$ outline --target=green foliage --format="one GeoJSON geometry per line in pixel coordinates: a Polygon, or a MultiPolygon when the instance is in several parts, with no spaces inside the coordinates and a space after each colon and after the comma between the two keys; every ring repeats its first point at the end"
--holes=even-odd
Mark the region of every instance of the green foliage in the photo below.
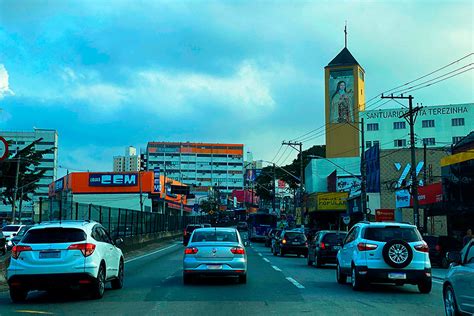
{"type": "MultiPolygon", "coordinates": [[[[256,179],[257,185],[257,194],[261,199],[268,200],[272,199],[272,192],[273,186],[272,182],[273,176],[273,166],[268,166],[263,168],[260,176],[256,179]]],[[[312,158],[309,156],[315,156],[326,157],[326,145],[316,145],[303,151],[303,171],[312,158]]],[[[279,179],[285,181],[291,189],[295,189],[299,187],[299,181],[282,170],[278,166],[275,170],[275,180],[279,179]]],[[[292,163],[281,167],[298,178],[301,178],[300,171],[300,154],[298,154],[292,163]]]]}
{"type": "Polygon", "coordinates": [[[35,144],[41,141],[43,139],[38,139],[18,152],[13,156],[0,163],[0,186],[3,190],[0,199],[5,205],[12,204],[15,186],[15,181],[17,166],[19,162],[18,185],[17,200],[21,201],[22,200],[27,201],[31,200],[27,194],[34,193],[38,186],[37,183],[43,176],[46,171],[45,169],[36,169],[44,155],[53,152],[53,148],[35,151],[34,148],[35,144]]]}

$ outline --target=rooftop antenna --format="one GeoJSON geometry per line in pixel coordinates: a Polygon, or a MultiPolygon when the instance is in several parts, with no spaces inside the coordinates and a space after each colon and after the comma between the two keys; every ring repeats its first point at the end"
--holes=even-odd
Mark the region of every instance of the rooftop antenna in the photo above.
{"type": "Polygon", "coordinates": [[[344,32],[345,36],[345,48],[347,48],[347,21],[346,19],[345,24],[344,32]]]}

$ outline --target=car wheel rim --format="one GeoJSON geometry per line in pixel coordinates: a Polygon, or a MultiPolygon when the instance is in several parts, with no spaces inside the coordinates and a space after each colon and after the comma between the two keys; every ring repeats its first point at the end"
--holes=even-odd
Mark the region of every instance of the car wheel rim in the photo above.
{"type": "Polygon", "coordinates": [[[454,298],[451,289],[448,289],[445,296],[445,306],[446,314],[449,315],[455,315],[454,312],[454,298]]]}
{"type": "Polygon", "coordinates": [[[120,284],[122,284],[123,283],[124,275],[123,263],[120,264],[119,272],[119,276],[120,284]]]}
{"type": "Polygon", "coordinates": [[[408,257],[408,251],[406,247],[404,245],[400,244],[393,244],[389,249],[388,254],[391,261],[398,264],[401,264],[407,261],[408,257]]]}
{"type": "Polygon", "coordinates": [[[98,279],[99,285],[99,290],[101,294],[105,291],[105,284],[104,280],[105,278],[104,274],[105,274],[103,269],[101,269],[101,271],[99,275],[99,281],[98,279]]]}

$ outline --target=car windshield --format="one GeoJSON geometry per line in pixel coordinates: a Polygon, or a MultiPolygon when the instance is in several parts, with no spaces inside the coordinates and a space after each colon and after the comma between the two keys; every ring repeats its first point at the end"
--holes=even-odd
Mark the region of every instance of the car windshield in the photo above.
{"type": "Polygon", "coordinates": [[[192,240],[192,242],[238,242],[237,232],[233,231],[222,231],[216,230],[218,231],[198,231],[194,233],[192,240]]]}
{"type": "Polygon", "coordinates": [[[347,233],[328,233],[326,234],[325,234],[322,240],[322,242],[332,244],[337,244],[335,243],[341,244],[345,237],[346,237],[347,233]]]}
{"type": "Polygon", "coordinates": [[[18,225],[8,225],[6,226],[2,229],[4,233],[5,232],[17,232],[20,226],[18,225]]]}
{"type": "Polygon", "coordinates": [[[32,229],[28,231],[22,241],[22,243],[31,244],[41,244],[64,243],[68,243],[84,241],[86,240],[86,234],[83,230],[79,229],[71,228],[43,228],[41,229],[32,229]]]}
{"type": "Polygon", "coordinates": [[[396,226],[394,227],[388,226],[386,227],[370,227],[366,228],[364,238],[370,240],[382,242],[387,242],[391,240],[398,239],[403,240],[407,242],[414,242],[422,240],[422,239],[416,228],[412,227],[400,227],[396,226]]]}

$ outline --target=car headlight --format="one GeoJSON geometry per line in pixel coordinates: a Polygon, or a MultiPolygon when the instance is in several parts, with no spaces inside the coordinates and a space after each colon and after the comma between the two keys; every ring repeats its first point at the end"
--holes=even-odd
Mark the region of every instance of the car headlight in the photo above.
{"type": "Polygon", "coordinates": [[[8,246],[12,246],[12,244],[13,244],[11,240],[10,239],[7,243],[8,246]]]}

